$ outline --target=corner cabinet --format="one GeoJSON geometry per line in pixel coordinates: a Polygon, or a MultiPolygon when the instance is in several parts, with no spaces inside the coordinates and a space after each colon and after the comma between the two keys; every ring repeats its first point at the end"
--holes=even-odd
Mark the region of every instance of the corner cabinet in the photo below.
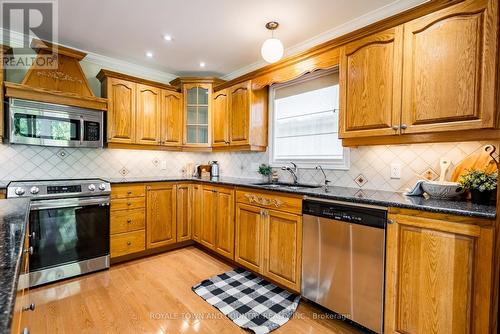
{"type": "Polygon", "coordinates": [[[242,83],[219,90],[214,93],[213,101],[214,111],[212,126],[213,130],[213,134],[212,147],[216,150],[265,151],[267,147],[268,109],[268,92],[267,88],[263,88],[256,90],[252,89],[252,84],[250,80],[242,83]]]}
{"type": "Polygon", "coordinates": [[[385,320],[385,333],[488,333],[490,324],[490,309],[492,301],[493,279],[494,221],[464,217],[458,217],[400,209],[392,209],[389,218],[392,223],[388,225],[387,234],[386,259],[385,320]]]}
{"type": "Polygon", "coordinates": [[[339,135],[347,146],[392,143],[396,144],[429,141],[448,141],[452,139],[485,140],[484,130],[492,130],[490,137],[499,135],[493,130],[499,128],[499,113],[496,109],[498,70],[498,1],[478,0],[467,0],[413,20],[401,25],[346,44],[340,50],[340,116],[339,135]]]}

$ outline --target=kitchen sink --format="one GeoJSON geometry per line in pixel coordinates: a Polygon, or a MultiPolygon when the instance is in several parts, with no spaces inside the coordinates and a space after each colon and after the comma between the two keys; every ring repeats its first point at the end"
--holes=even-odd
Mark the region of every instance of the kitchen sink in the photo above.
{"type": "Polygon", "coordinates": [[[315,188],[319,188],[322,186],[320,185],[307,184],[297,183],[298,184],[290,183],[278,183],[264,182],[262,183],[255,183],[255,185],[263,186],[267,187],[276,188],[288,188],[292,189],[311,188],[309,189],[315,188]]]}

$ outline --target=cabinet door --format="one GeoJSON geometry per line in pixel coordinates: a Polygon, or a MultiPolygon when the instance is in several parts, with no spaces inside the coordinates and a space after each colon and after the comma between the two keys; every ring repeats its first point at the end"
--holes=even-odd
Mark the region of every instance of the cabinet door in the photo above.
{"type": "Polygon", "coordinates": [[[239,145],[248,144],[249,140],[250,107],[250,97],[251,91],[250,82],[247,82],[228,88],[229,94],[230,135],[231,145],[239,145]]]}
{"type": "Polygon", "coordinates": [[[218,92],[214,93],[213,103],[212,130],[212,146],[215,147],[227,146],[229,143],[229,136],[228,136],[230,124],[229,115],[227,90],[223,90],[218,92]]]}
{"type": "Polygon", "coordinates": [[[185,111],[184,122],[185,126],[184,133],[184,144],[190,147],[209,147],[211,143],[211,118],[212,88],[212,84],[186,84],[183,86],[185,111]]]}
{"type": "Polygon", "coordinates": [[[409,22],[404,25],[404,41],[403,118],[402,122],[406,128],[403,133],[420,133],[424,132],[489,128],[495,126],[495,64],[498,50],[497,29],[498,1],[478,0],[480,1],[467,1],[409,22]]]}
{"type": "Polygon", "coordinates": [[[234,207],[234,191],[230,189],[218,188],[217,194],[216,227],[216,237],[215,250],[222,255],[230,259],[234,259],[234,207]]]}
{"type": "Polygon", "coordinates": [[[147,248],[153,248],[175,243],[176,241],[176,189],[175,185],[155,185],[147,187],[147,248]]]}
{"type": "Polygon", "coordinates": [[[160,104],[161,100],[160,89],[146,85],[138,84],[137,87],[137,105],[136,128],[136,144],[158,145],[160,141],[160,130],[161,126],[160,121],[160,104]]]}
{"type": "Polygon", "coordinates": [[[182,94],[170,91],[162,90],[161,95],[162,110],[161,117],[161,144],[168,146],[182,146],[182,130],[183,126],[182,107],[182,94]]]}
{"type": "Polygon", "coordinates": [[[385,333],[487,333],[489,324],[490,290],[484,287],[490,285],[493,242],[492,229],[468,224],[462,224],[439,220],[428,219],[406,215],[396,215],[389,218],[395,223],[387,225],[385,318],[385,333]]]}
{"type": "Polygon", "coordinates": [[[177,186],[177,242],[185,241],[191,239],[191,235],[192,217],[191,210],[190,206],[192,205],[191,196],[191,186],[187,184],[181,184],[177,186]]]}
{"type": "Polygon", "coordinates": [[[202,186],[199,184],[193,184],[192,187],[192,194],[191,192],[192,203],[190,206],[190,210],[192,214],[192,222],[193,226],[192,231],[192,237],[194,241],[200,242],[201,236],[202,212],[203,209],[202,204],[203,197],[202,186]]]}
{"type": "Polygon", "coordinates": [[[202,214],[200,234],[200,242],[205,246],[212,249],[215,249],[215,240],[217,200],[217,192],[214,187],[202,186],[202,214]]]}
{"type": "Polygon", "coordinates": [[[236,220],[235,243],[235,261],[256,272],[261,272],[262,264],[262,252],[263,246],[262,242],[263,238],[263,220],[262,209],[257,207],[238,203],[236,205],[236,220]]]}
{"type": "Polygon", "coordinates": [[[112,78],[107,78],[107,84],[106,93],[108,101],[107,120],[107,124],[108,142],[117,143],[122,143],[131,144],[135,142],[136,104],[136,84],[128,81],[112,78]]]}
{"type": "Polygon", "coordinates": [[[279,283],[291,288],[296,291],[300,291],[301,266],[302,238],[302,216],[271,210],[266,210],[264,224],[264,267],[263,274],[279,283]]]}
{"type": "Polygon", "coordinates": [[[362,137],[399,134],[398,127],[400,123],[401,107],[402,45],[402,25],[361,39],[348,44],[341,48],[340,63],[340,95],[339,134],[341,138],[362,137]]]}

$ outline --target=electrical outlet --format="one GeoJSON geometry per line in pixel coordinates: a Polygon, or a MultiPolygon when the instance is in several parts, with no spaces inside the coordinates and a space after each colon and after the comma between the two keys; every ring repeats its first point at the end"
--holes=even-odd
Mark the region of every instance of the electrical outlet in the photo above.
{"type": "Polygon", "coordinates": [[[390,175],[391,179],[400,179],[401,177],[401,164],[395,163],[394,163],[390,165],[390,175]]]}
{"type": "Polygon", "coordinates": [[[161,163],[161,170],[166,170],[167,168],[167,162],[166,160],[162,160],[161,163]]]}
{"type": "Polygon", "coordinates": [[[259,168],[260,164],[256,162],[251,162],[251,168],[252,170],[257,171],[259,168]]]}

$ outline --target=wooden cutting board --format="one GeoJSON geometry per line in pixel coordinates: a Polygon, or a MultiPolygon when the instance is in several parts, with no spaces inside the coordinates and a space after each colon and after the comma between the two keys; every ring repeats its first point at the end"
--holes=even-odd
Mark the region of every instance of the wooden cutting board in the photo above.
{"type": "Polygon", "coordinates": [[[472,169],[482,170],[490,173],[498,170],[498,164],[494,158],[493,155],[496,149],[494,145],[486,145],[477,153],[472,154],[460,162],[455,168],[451,178],[451,182],[457,182],[460,177],[461,176],[467,173],[467,170],[472,169]]]}

